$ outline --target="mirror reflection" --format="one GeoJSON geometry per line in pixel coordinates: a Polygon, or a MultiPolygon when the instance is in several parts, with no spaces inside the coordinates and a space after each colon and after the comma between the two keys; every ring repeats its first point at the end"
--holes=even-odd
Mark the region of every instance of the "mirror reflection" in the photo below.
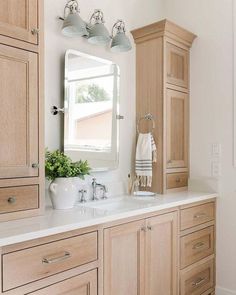
{"type": "Polygon", "coordinates": [[[65,101],[64,105],[65,109],[64,152],[74,160],[80,160],[78,159],[88,160],[93,170],[107,170],[116,168],[118,160],[118,108],[119,86],[119,69],[117,65],[110,61],[102,59],[72,50],[66,52],[65,65],[65,101]]]}

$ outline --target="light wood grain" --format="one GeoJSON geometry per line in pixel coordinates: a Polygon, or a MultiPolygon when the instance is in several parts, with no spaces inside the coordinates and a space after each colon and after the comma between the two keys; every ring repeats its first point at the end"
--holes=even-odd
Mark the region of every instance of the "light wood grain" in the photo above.
{"type": "Polygon", "coordinates": [[[0,77],[1,75],[0,86],[1,91],[0,94],[1,105],[0,114],[1,121],[0,136],[1,141],[0,160],[0,178],[8,178],[38,176],[38,169],[31,168],[33,163],[38,164],[39,159],[38,150],[38,59],[37,54],[14,48],[0,44],[0,77]]]}
{"type": "Polygon", "coordinates": [[[167,131],[167,141],[166,145],[167,155],[167,169],[188,167],[188,146],[189,118],[189,104],[188,95],[184,93],[168,89],[167,92],[167,131]]]}
{"type": "Polygon", "coordinates": [[[158,294],[173,295],[178,295],[178,223],[178,215],[177,211],[172,213],[163,215],[147,219],[146,249],[146,255],[145,259],[146,263],[145,282],[145,295],[154,295],[158,294]]]}
{"type": "Polygon", "coordinates": [[[167,174],[167,189],[171,189],[175,188],[186,187],[188,186],[188,173],[175,173],[171,174],[167,174]]]}
{"type": "Polygon", "coordinates": [[[187,268],[181,272],[181,280],[180,295],[198,295],[202,294],[214,286],[214,259],[210,258],[206,261],[202,261],[195,266],[191,268],[187,268]]]}
{"type": "Polygon", "coordinates": [[[3,290],[6,291],[20,286],[55,274],[97,260],[97,233],[94,232],[67,239],[46,244],[32,248],[22,250],[3,255],[3,290]],[[66,252],[71,255],[63,260],[62,257],[66,257],[66,252]],[[42,262],[46,259],[53,262],[52,263],[42,262]]]}
{"type": "Polygon", "coordinates": [[[204,258],[213,254],[214,252],[214,240],[215,242],[214,235],[214,227],[212,226],[196,232],[183,237],[182,237],[180,242],[181,246],[181,258],[180,256],[181,262],[181,267],[182,269],[204,258]]]}
{"type": "Polygon", "coordinates": [[[0,188],[0,214],[25,210],[36,209],[39,207],[39,194],[38,187],[37,185],[35,186],[28,186],[16,187],[4,188],[0,188]]]}
{"type": "Polygon", "coordinates": [[[181,210],[180,217],[181,230],[183,230],[208,222],[215,219],[215,204],[213,203],[206,203],[206,204],[193,207],[181,210]]]}
{"type": "Polygon", "coordinates": [[[145,222],[141,220],[141,221],[134,222],[119,226],[105,229],[104,234],[104,295],[122,295],[126,294],[133,295],[144,295],[144,250],[145,250],[144,246],[145,232],[140,229],[144,226],[145,222]]]}
{"type": "Polygon", "coordinates": [[[167,83],[186,88],[188,88],[189,80],[189,51],[176,46],[168,42],[167,43],[166,48],[167,50],[166,55],[167,55],[166,59],[167,65],[167,83]]]}
{"type": "Polygon", "coordinates": [[[32,293],[30,294],[34,295],[47,295],[51,294],[56,295],[65,295],[63,294],[72,295],[97,295],[97,270],[92,270],[92,271],[79,275],[69,279],[63,281],[52,285],[48,287],[32,293]]]}
{"type": "Polygon", "coordinates": [[[0,34],[16,39],[35,44],[39,43],[38,42],[38,34],[32,34],[31,29],[38,29],[38,0],[9,0],[5,1],[0,1],[0,34]]]}

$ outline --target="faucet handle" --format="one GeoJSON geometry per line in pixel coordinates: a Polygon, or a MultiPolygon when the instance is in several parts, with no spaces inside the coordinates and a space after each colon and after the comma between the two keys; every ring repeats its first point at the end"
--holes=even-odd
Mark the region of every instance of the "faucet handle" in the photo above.
{"type": "Polygon", "coordinates": [[[86,197],[85,196],[87,192],[87,190],[83,190],[83,189],[78,192],[81,194],[81,198],[80,201],[81,203],[85,203],[86,201],[86,197]]]}
{"type": "Polygon", "coordinates": [[[102,198],[100,199],[104,199],[102,200],[109,198],[107,197],[108,189],[106,185],[103,185],[101,188],[101,189],[103,192],[102,198]]]}

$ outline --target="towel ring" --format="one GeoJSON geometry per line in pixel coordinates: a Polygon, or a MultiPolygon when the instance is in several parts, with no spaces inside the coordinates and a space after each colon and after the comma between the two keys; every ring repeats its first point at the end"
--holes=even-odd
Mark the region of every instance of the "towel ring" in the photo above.
{"type": "Polygon", "coordinates": [[[142,121],[144,120],[148,121],[152,121],[152,128],[151,132],[153,132],[155,128],[155,122],[152,114],[148,113],[150,114],[146,114],[143,118],[142,116],[138,121],[137,128],[137,132],[140,133],[140,128],[139,128],[142,121]]]}

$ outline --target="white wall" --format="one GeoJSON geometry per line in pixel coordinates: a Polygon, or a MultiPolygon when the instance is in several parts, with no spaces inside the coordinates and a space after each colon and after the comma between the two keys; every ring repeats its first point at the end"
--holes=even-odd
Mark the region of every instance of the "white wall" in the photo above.
{"type": "Polygon", "coordinates": [[[164,15],[171,20],[197,34],[198,38],[195,41],[192,49],[191,64],[191,177],[211,177],[211,143],[222,143],[222,154],[221,158],[222,170],[222,177],[219,178],[220,196],[218,204],[217,256],[217,282],[219,295],[236,294],[236,178],[236,170],[233,166],[233,79],[232,70],[233,61],[232,14],[232,0],[163,0],[164,8],[164,15]]]}
{"type": "MultiPolygon", "coordinates": [[[[131,153],[133,147],[135,130],[135,53],[134,49],[130,52],[122,54],[113,54],[108,50],[104,48],[91,45],[81,38],[72,39],[63,37],[60,32],[62,23],[56,19],[58,15],[63,15],[64,7],[67,1],[65,0],[47,0],[45,3],[45,68],[46,81],[45,90],[46,104],[45,108],[46,112],[46,146],[50,149],[55,149],[61,147],[61,139],[60,135],[62,128],[62,123],[59,117],[50,115],[50,108],[52,105],[63,106],[63,86],[64,54],[67,49],[75,49],[83,52],[112,60],[120,66],[121,74],[121,103],[120,101],[121,114],[125,116],[125,120],[121,121],[120,138],[120,164],[118,170],[107,173],[99,174],[111,180],[126,180],[127,176],[130,171],[132,162],[131,153]]],[[[118,1],[102,0],[98,1],[92,0],[88,1],[82,0],[79,3],[81,11],[81,15],[84,20],[88,20],[95,8],[101,8],[104,13],[107,27],[111,29],[117,19],[122,18],[126,23],[128,31],[160,19],[158,14],[161,10],[160,2],[155,0],[149,0],[148,3],[141,0],[131,0],[127,1],[123,0],[118,1]]]]}
{"type": "MultiPolygon", "coordinates": [[[[222,144],[222,176],[219,180],[220,190],[220,198],[218,204],[217,263],[217,275],[218,295],[225,295],[236,294],[236,212],[236,169],[232,167],[233,157],[233,125],[232,66],[233,62],[232,49],[232,0],[154,0],[144,1],[140,0],[118,1],[102,0],[98,1],[92,0],[80,0],[82,18],[87,19],[94,8],[100,8],[104,11],[108,28],[119,18],[123,18],[126,22],[129,30],[148,24],[166,17],[185,27],[198,35],[192,49],[191,82],[191,176],[194,178],[211,176],[211,144],[217,142],[222,144]]],[[[57,15],[62,15],[65,0],[46,0],[45,5],[46,46],[45,48],[46,70],[46,145],[51,149],[57,148],[61,145],[60,136],[61,125],[59,117],[53,117],[50,113],[50,105],[62,105],[63,95],[63,59],[65,50],[71,48],[113,60],[121,67],[121,113],[125,116],[125,120],[121,122],[120,160],[119,170],[109,173],[104,173],[102,177],[114,180],[125,180],[131,168],[132,162],[131,154],[134,141],[135,123],[135,58],[134,51],[121,55],[112,54],[105,49],[88,45],[83,39],[67,39],[61,36],[60,31],[61,23],[56,20],[57,15]]]]}

